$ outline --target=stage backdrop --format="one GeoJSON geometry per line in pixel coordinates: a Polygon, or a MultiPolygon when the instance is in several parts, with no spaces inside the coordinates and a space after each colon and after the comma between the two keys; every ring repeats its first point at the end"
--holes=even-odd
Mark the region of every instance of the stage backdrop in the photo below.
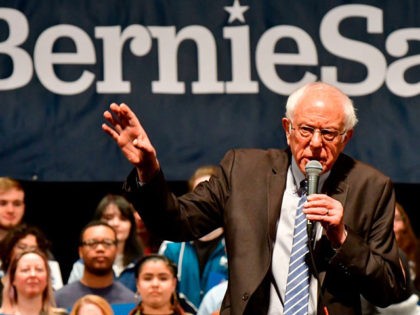
{"type": "Polygon", "coordinates": [[[420,82],[420,1],[371,1],[221,0],[118,0],[89,1],[83,0],[61,1],[48,0],[2,1],[0,6],[0,174],[26,180],[55,181],[122,181],[131,167],[115,144],[101,129],[102,115],[111,102],[127,102],[137,113],[156,148],[165,173],[170,180],[186,180],[198,165],[218,163],[228,149],[240,147],[270,148],[286,146],[281,124],[286,98],[292,91],[306,83],[321,80],[338,86],[354,100],[360,122],[346,152],[381,169],[396,182],[420,183],[420,82]]]}

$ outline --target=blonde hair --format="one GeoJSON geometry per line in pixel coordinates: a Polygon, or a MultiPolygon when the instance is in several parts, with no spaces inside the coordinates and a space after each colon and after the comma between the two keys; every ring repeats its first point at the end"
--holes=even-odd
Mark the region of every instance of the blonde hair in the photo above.
{"type": "Polygon", "coordinates": [[[41,257],[44,263],[46,269],[47,275],[47,285],[42,294],[42,312],[46,314],[50,314],[55,306],[55,301],[52,287],[51,278],[51,272],[48,263],[48,259],[46,254],[38,249],[33,250],[25,251],[15,256],[11,261],[7,272],[4,278],[3,301],[3,305],[11,307],[17,306],[18,298],[18,293],[14,285],[13,285],[15,278],[17,266],[22,257],[28,254],[35,254],[41,257]]]}
{"type": "Polygon", "coordinates": [[[84,314],[79,314],[80,308],[84,305],[92,304],[97,306],[102,311],[103,315],[114,315],[114,313],[110,305],[105,299],[100,296],[92,294],[88,294],[78,299],[74,304],[71,311],[70,315],[82,315],[84,314]]]}
{"type": "Polygon", "coordinates": [[[195,180],[201,177],[206,176],[212,176],[216,174],[217,166],[213,165],[205,165],[196,169],[192,176],[190,178],[188,182],[189,189],[191,192],[194,188],[194,186],[195,180]]]}
{"type": "Polygon", "coordinates": [[[0,193],[10,191],[8,190],[15,189],[20,191],[24,191],[22,186],[19,181],[9,177],[0,177],[0,193]]]}

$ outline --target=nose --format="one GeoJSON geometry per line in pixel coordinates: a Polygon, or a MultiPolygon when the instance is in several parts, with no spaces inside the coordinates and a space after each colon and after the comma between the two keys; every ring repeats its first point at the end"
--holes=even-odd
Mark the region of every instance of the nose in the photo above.
{"type": "Polygon", "coordinates": [[[119,225],[119,219],[115,217],[108,221],[109,224],[114,227],[119,225]]]}
{"type": "Polygon", "coordinates": [[[317,148],[322,147],[323,141],[320,130],[316,129],[315,128],[313,135],[312,133],[312,137],[310,141],[310,146],[314,148],[317,148]]]}
{"type": "Polygon", "coordinates": [[[34,277],[35,275],[36,277],[36,273],[35,269],[31,269],[30,272],[30,276],[34,277]]]}
{"type": "Polygon", "coordinates": [[[10,214],[15,212],[15,208],[16,208],[11,202],[7,202],[5,206],[7,213],[9,213],[10,214]]]}
{"type": "Polygon", "coordinates": [[[153,286],[158,286],[159,284],[159,279],[155,278],[153,278],[152,283],[153,286]]]}

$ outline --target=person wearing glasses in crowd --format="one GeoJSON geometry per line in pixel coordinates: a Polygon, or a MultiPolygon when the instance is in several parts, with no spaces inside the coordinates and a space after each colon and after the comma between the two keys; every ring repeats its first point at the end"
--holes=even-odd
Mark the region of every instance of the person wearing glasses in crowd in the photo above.
{"type": "Polygon", "coordinates": [[[282,124],[289,147],[284,150],[236,149],[229,151],[222,160],[216,174],[193,191],[179,197],[169,191],[156,151],[134,112],[125,104],[112,104],[104,114],[103,130],[114,139],[128,160],[135,168],[129,175],[123,187],[129,198],[150,230],[158,233],[164,239],[182,241],[197,239],[219,227],[224,227],[228,260],[229,283],[220,311],[222,315],[237,314],[285,314],[288,305],[298,305],[302,314],[361,315],[361,294],[373,304],[383,307],[405,299],[408,293],[405,278],[393,229],[395,196],[391,179],[372,167],[354,159],[343,153],[353,134],[357,119],[351,100],[338,88],[322,82],[314,82],[305,85],[290,95],[286,105],[286,117],[282,117],[282,124]],[[300,184],[305,179],[307,162],[315,160],[321,164],[321,170],[318,193],[309,195],[303,205],[303,215],[314,224],[314,247],[306,246],[306,253],[311,249],[313,259],[302,260],[301,267],[306,269],[303,279],[306,303],[289,303],[285,300],[296,213],[301,196],[300,184]]]}
{"type": "MultiPolygon", "coordinates": [[[[117,255],[113,267],[114,272],[116,279],[134,292],[136,292],[136,282],[134,268],[135,264],[143,255],[143,248],[139,237],[137,234],[137,228],[135,215],[137,214],[132,205],[122,196],[118,195],[108,194],[102,198],[97,207],[92,220],[100,220],[106,222],[113,227],[117,234],[117,255]]],[[[83,274],[84,264],[83,260],[79,259],[74,264],[67,283],[69,283],[80,280],[83,274]]]]}
{"type": "Polygon", "coordinates": [[[94,294],[102,297],[112,305],[123,304],[132,304],[136,303],[135,293],[114,279],[113,265],[117,254],[117,238],[115,230],[108,224],[102,221],[92,221],[85,226],[80,234],[79,251],[79,256],[84,262],[84,269],[82,278],[78,281],[63,286],[60,290],[56,291],[55,295],[57,306],[70,309],[78,299],[87,294],[94,294]]]}

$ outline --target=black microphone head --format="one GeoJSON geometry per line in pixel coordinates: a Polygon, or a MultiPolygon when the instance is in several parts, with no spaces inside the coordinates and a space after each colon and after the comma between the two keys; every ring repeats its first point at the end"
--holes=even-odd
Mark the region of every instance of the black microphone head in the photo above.
{"type": "Polygon", "coordinates": [[[311,160],[306,164],[305,168],[306,174],[307,176],[311,176],[313,175],[318,176],[322,171],[322,166],[320,162],[316,160],[311,160]]]}

